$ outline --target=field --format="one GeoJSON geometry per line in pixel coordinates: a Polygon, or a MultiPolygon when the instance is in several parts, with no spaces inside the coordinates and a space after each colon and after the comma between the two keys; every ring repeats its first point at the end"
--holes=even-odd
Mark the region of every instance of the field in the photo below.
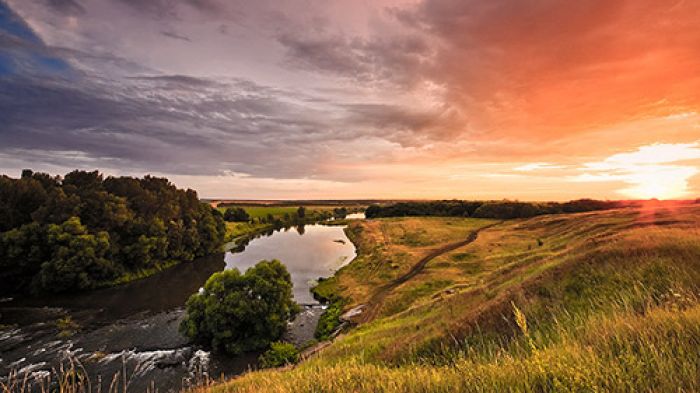
{"type": "Polygon", "coordinates": [[[362,312],[351,319],[357,324],[294,369],[258,371],[200,390],[235,392],[397,392],[509,391],[516,392],[564,391],[699,391],[700,385],[700,306],[697,299],[700,287],[700,206],[650,209],[627,209],[566,215],[544,216],[526,220],[495,221],[452,218],[415,218],[383,219],[352,223],[347,231],[360,252],[356,260],[316,288],[320,295],[342,302],[345,311],[361,305],[362,312]]]}
{"type": "MultiPolygon", "coordinates": [[[[255,218],[266,217],[269,215],[273,215],[275,217],[280,217],[285,215],[283,214],[293,214],[297,211],[298,207],[296,206],[274,206],[252,205],[245,205],[236,207],[243,207],[250,216],[251,218],[255,218]]],[[[225,206],[217,208],[223,213],[229,206],[225,206]]]]}

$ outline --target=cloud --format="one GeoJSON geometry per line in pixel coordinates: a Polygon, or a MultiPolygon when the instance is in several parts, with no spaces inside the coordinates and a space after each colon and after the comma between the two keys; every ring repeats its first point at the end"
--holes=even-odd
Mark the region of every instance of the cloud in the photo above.
{"type": "Polygon", "coordinates": [[[122,3],[140,12],[145,12],[158,19],[178,17],[182,7],[186,6],[204,13],[215,13],[221,9],[216,2],[211,0],[185,0],[181,1],[165,0],[117,0],[122,3]]]}
{"type": "MultiPolygon", "coordinates": [[[[5,19],[0,20],[0,159],[0,167],[80,165],[167,173],[189,179],[204,175],[221,182],[230,171],[247,174],[246,187],[261,179],[302,179],[333,187],[333,182],[409,191],[412,185],[451,198],[450,189],[501,197],[517,192],[556,198],[576,192],[605,197],[642,183],[622,166],[640,167],[645,154],[638,146],[680,145],[697,139],[700,123],[697,106],[700,100],[700,30],[696,29],[700,4],[689,1],[620,0],[615,2],[590,0],[568,3],[551,0],[438,0],[357,2],[350,0],[305,2],[302,8],[296,0],[225,1],[217,0],[90,0],[0,1],[5,19]],[[604,158],[618,151],[628,151],[624,164],[604,158]]],[[[694,159],[652,164],[661,167],[698,167],[694,159]]],[[[685,179],[690,172],[662,172],[664,176],[685,179]]],[[[669,150],[669,160],[682,152],[669,150]]],[[[688,190],[698,178],[690,176],[688,190]]],[[[427,196],[426,190],[411,195],[427,196]]]]}
{"type": "Polygon", "coordinates": [[[448,87],[450,99],[465,112],[472,125],[483,130],[491,137],[495,135],[551,141],[652,113],[675,112],[700,100],[700,78],[695,71],[700,65],[700,55],[694,48],[700,41],[700,30],[692,27],[700,15],[700,5],[694,2],[618,1],[591,0],[578,2],[498,0],[485,2],[452,0],[427,0],[403,12],[403,20],[412,27],[424,31],[439,49],[428,77],[448,87]]]}
{"type": "Polygon", "coordinates": [[[189,37],[172,32],[166,31],[162,31],[161,34],[169,38],[190,42],[192,41],[189,37]]]}
{"type": "Polygon", "coordinates": [[[84,15],[86,12],[85,8],[76,0],[45,0],[47,5],[59,12],[68,15],[77,16],[84,15]]]}
{"type": "Polygon", "coordinates": [[[421,35],[405,34],[386,37],[373,36],[369,38],[358,37],[349,37],[342,35],[329,35],[313,32],[305,36],[295,33],[279,35],[278,40],[287,50],[286,56],[288,65],[313,72],[323,72],[364,82],[397,84],[408,90],[420,81],[422,73],[429,63],[433,50],[421,35]]]}
{"type": "Polygon", "coordinates": [[[666,199],[688,197],[692,191],[689,185],[690,180],[700,172],[700,142],[684,144],[657,144],[639,147],[636,151],[615,154],[602,161],[586,163],[579,170],[585,173],[570,177],[571,182],[623,182],[629,186],[618,190],[619,193],[629,197],[643,199],[653,198],[666,199]]]}
{"type": "Polygon", "coordinates": [[[541,162],[532,163],[526,164],[513,168],[514,171],[525,172],[553,169],[559,169],[564,168],[564,166],[547,163],[541,162]]]}
{"type": "MultiPolygon", "coordinates": [[[[26,38],[15,37],[13,59],[52,55],[59,62],[72,65],[70,70],[47,75],[24,65],[20,72],[0,78],[0,121],[3,125],[0,135],[0,167],[10,169],[20,165],[51,168],[76,166],[166,172],[176,175],[208,175],[232,171],[262,178],[292,179],[330,176],[321,159],[329,160],[333,156],[342,161],[346,155],[337,152],[345,145],[354,145],[366,137],[372,137],[381,124],[370,121],[363,127],[333,122],[337,119],[350,119],[365,110],[367,117],[386,116],[380,111],[370,114],[370,110],[353,103],[336,102],[301,91],[271,87],[240,78],[215,78],[163,73],[142,67],[110,54],[87,54],[78,50],[49,47],[32,35],[26,38]],[[112,76],[103,74],[110,66],[116,68],[112,76]],[[337,117],[328,117],[328,110],[337,117]]],[[[363,147],[367,153],[384,149],[384,145],[363,147]]]]}

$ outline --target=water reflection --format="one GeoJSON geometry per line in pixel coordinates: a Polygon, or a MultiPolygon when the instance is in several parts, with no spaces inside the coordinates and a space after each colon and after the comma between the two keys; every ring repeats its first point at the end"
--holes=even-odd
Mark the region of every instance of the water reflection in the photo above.
{"type": "MultiPolygon", "coordinates": [[[[212,274],[225,268],[236,267],[243,271],[263,259],[279,259],[286,265],[293,279],[295,301],[304,304],[316,304],[309,291],[311,284],[320,277],[327,277],[355,257],[355,249],[340,226],[307,225],[268,232],[238,247],[236,252],[229,252],[182,263],[153,276],[120,286],[82,293],[36,298],[20,298],[0,303],[0,325],[13,326],[13,329],[0,330],[0,379],[14,369],[32,370],[37,373],[48,371],[69,354],[84,363],[88,375],[112,376],[126,367],[130,370],[142,370],[130,378],[129,387],[134,391],[146,391],[152,381],[156,381],[160,391],[181,391],[181,382],[193,376],[193,370],[201,368],[213,375],[233,376],[257,365],[257,353],[233,357],[211,354],[191,345],[177,330],[184,313],[183,307],[188,297],[199,289],[212,274]],[[56,320],[68,315],[79,328],[70,338],[57,336],[56,320]]],[[[291,325],[286,338],[299,346],[312,338],[321,310],[319,306],[307,307],[291,325]]],[[[104,378],[99,389],[108,390],[110,378],[104,378]]]]}
{"type": "Polygon", "coordinates": [[[81,293],[35,297],[19,298],[5,305],[15,307],[59,307],[71,310],[94,310],[95,322],[110,322],[136,314],[145,312],[156,313],[183,307],[189,296],[196,292],[212,274],[223,269],[225,265],[221,253],[210,256],[199,258],[191,262],[184,262],[152,276],[123,285],[81,293]]]}
{"type": "Polygon", "coordinates": [[[302,304],[317,304],[310,292],[311,287],[319,277],[328,277],[355,257],[355,248],[346,235],[342,226],[328,226],[316,224],[296,227],[295,230],[284,230],[277,232],[272,236],[262,237],[251,240],[244,249],[236,252],[228,252],[225,256],[226,268],[237,268],[243,272],[261,260],[277,259],[284,263],[291,274],[294,285],[294,296],[296,301],[302,304]]]}

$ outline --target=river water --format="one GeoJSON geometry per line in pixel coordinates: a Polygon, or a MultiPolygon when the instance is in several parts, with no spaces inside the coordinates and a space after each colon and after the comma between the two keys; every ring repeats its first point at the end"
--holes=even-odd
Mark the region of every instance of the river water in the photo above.
{"type": "Polygon", "coordinates": [[[126,367],[129,390],[138,392],[147,389],[153,381],[160,391],[176,391],[206,376],[216,378],[238,374],[257,365],[257,352],[233,358],[206,351],[190,344],[178,332],[178,326],[184,315],[183,306],[190,295],[197,292],[211,274],[226,268],[236,268],[243,271],[263,259],[278,259],[284,263],[292,276],[295,300],[303,306],[302,311],[290,325],[285,339],[300,346],[311,339],[323,307],[314,300],[309,291],[319,277],[328,277],[355,257],[355,248],[346,236],[342,226],[307,225],[302,227],[284,229],[253,239],[246,245],[235,250],[180,264],[153,276],[121,286],[71,295],[6,300],[0,303],[0,376],[6,376],[11,369],[38,379],[46,375],[51,368],[70,358],[81,362],[93,380],[102,379],[103,388],[107,388],[115,374],[126,367]],[[67,316],[77,325],[73,334],[61,335],[56,321],[67,316]]]}

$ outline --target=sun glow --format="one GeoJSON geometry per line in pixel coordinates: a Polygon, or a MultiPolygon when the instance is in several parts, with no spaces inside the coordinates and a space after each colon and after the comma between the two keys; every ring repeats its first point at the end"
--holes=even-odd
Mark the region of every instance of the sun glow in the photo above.
{"type": "Polygon", "coordinates": [[[574,178],[575,181],[592,182],[618,181],[628,184],[628,187],[618,190],[619,193],[634,199],[676,199],[690,196],[689,180],[700,172],[698,168],[700,157],[700,142],[688,144],[657,144],[640,147],[637,151],[617,154],[609,157],[603,161],[584,164],[584,173],[574,178]]]}
{"type": "Polygon", "coordinates": [[[632,186],[618,191],[622,194],[635,199],[677,199],[689,196],[688,185],[688,179],[698,173],[697,169],[693,167],[681,166],[670,166],[644,165],[634,168],[634,171],[627,175],[627,182],[633,184],[632,186]]]}

